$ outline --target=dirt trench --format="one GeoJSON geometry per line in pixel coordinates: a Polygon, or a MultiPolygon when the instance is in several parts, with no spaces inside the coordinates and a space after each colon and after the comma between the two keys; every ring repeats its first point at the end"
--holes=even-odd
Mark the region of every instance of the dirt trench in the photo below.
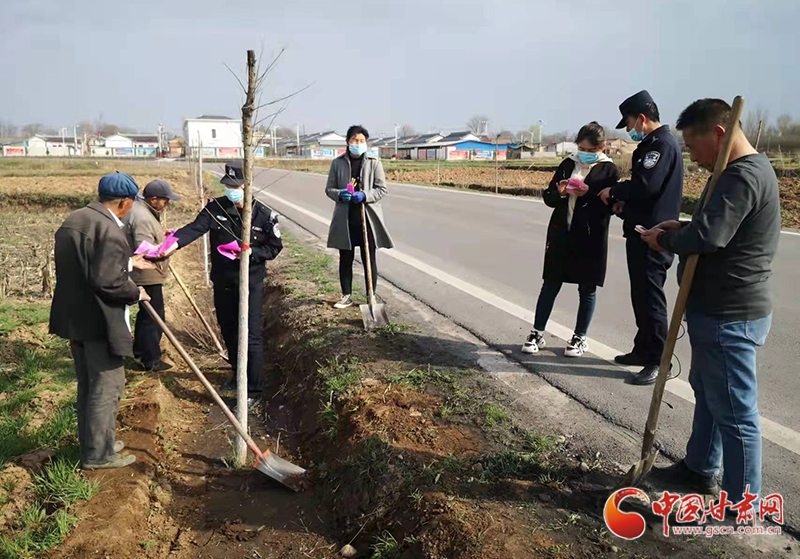
{"type": "MultiPolygon", "coordinates": [[[[351,543],[358,558],[495,559],[517,557],[706,557],[709,548],[653,536],[629,543],[609,536],[600,512],[611,481],[586,452],[552,436],[519,431],[500,406],[484,376],[437,346],[438,341],[397,325],[378,333],[364,333],[357,307],[340,314],[306,279],[293,277],[291,263],[274,269],[264,300],[264,337],[267,344],[266,397],[260,409],[250,415],[251,433],[258,444],[309,470],[306,489],[294,494],[248,466],[233,463],[230,431],[221,413],[185,367],[154,377],[133,374],[121,412],[119,436],[139,460],[130,470],[92,474],[102,480],[102,491],[79,511],[84,521],[52,557],[232,558],[337,558],[343,545],[351,543]],[[576,451],[583,453],[585,464],[574,461],[576,451]]],[[[230,373],[183,325],[192,318],[180,311],[168,318],[208,378],[218,387],[230,373]]],[[[717,552],[747,558],[728,542],[721,542],[717,552]]],[[[209,292],[198,292],[200,307],[211,308],[209,292]]]]}

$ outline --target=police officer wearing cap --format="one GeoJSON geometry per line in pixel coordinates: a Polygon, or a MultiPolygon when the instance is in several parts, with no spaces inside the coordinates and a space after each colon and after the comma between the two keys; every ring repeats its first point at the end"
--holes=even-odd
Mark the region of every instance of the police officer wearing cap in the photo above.
{"type": "MultiPolygon", "coordinates": [[[[136,200],[132,208],[123,221],[131,247],[135,250],[145,241],[158,247],[164,240],[165,234],[163,223],[163,214],[170,201],[180,201],[180,196],[174,193],[167,182],[157,178],[146,185],[141,198],[136,200]]],[[[162,331],[150,314],[142,308],[137,315],[134,333],[134,355],[142,364],[145,370],[159,372],[171,369],[172,365],[162,360],[162,354],[160,346],[162,331]]],[[[165,315],[163,286],[168,274],[168,259],[154,263],[156,268],[152,270],[134,270],[131,274],[131,279],[139,286],[143,286],[150,298],[150,303],[163,321],[165,315]]]]}
{"type": "Polygon", "coordinates": [[[613,206],[614,210],[624,221],[623,225],[633,308],[638,331],[635,337],[633,350],[628,354],[617,356],[614,361],[624,365],[643,366],[642,370],[631,379],[631,383],[645,385],[655,382],[668,328],[667,303],[663,287],[673,259],[673,254],[653,251],[641,239],[636,227],[650,228],[664,221],[678,219],[680,213],[684,172],[681,150],[668,125],[661,125],[657,105],[647,91],[640,91],[623,102],[619,107],[622,118],[616,128],[625,128],[632,140],[641,142],[633,153],[631,178],[601,191],[600,196],[605,203],[613,206]]]}
{"type": "MultiPolygon", "coordinates": [[[[238,347],[238,316],[240,263],[237,257],[229,260],[218,248],[234,242],[241,248],[242,241],[242,217],[240,212],[244,205],[244,182],[242,161],[234,161],[225,165],[225,173],[220,182],[226,186],[226,196],[210,199],[194,221],[178,230],[175,235],[178,241],[175,247],[182,248],[199,238],[206,233],[210,233],[211,255],[211,277],[214,287],[214,303],[218,320],[234,375],[224,388],[233,390],[236,386],[236,378],[238,347]]],[[[254,198],[252,211],[251,234],[251,258],[249,271],[248,366],[247,374],[249,403],[260,397],[263,385],[262,372],[265,362],[261,316],[263,297],[263,283],[266,276],[266,261],[274,259],[283,249],[278,222],[278,214],[254,198]]]]}

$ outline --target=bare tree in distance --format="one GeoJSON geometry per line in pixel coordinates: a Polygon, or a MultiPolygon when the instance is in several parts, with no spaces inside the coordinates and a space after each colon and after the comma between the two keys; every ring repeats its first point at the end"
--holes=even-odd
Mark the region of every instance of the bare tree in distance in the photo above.
{"type": "Polygon", "coordinates": [[[44,132],[44,126],[40,123],[29,123],[21,127],[21,131],[23,135],[27,137],[31,137],[37,134],[44,132]]]}
{"type": "Polygon", "coordinates": [[[791,115],[787,113],[783,113],[778,117],[776,121],[777,131],[780,136],[784,136],[789,134],[793,127],[793,119],[791,115]]]}
{"type": "Polygon", "coordinates": [[[0,119],[0,137],[14,137],[17,133],[18,127],[14,124],[10,120],[0,119]]]}
{"type": "Polygon", "coordinates": [[[466,123],[467,128],[468,127],[469,131],[476,135],[480,135],[484,133],[488,132],[488,123],[489,119],[485,116],[481,115],[475,115],[470,118],[466,123]]]}
{"type": "Polygon", "coordinates": [[[501,130],[498,135],[500,140],[503,140],[513,142],[518,142],[518,135],[508,130],[501,130]]]}
{"type": "Polygon", "coordinates": [[[769,127],[769,120],[768,111],[764,108],[760,106],[750,110],[744,120],[743,126],[743,130],[746,136],[751,143],[755,144],[756,139],[758,132],[759,124],[762,123],[763,128],[766,129],[769,127]]]}
{"type": "Polygon", "coordinates": [[[398,128],[398,137],[404,138],[416,135],[416,132],[413,126],[406,124],[404,124],[398,128]]]}

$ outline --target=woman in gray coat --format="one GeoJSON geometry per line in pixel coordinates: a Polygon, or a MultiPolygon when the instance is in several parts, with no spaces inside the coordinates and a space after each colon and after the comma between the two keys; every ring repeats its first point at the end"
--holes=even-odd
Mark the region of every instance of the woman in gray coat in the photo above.
{"type": "Polygon", "coordinates": [[[332,162],[326,186],[326,195],[336,203],[330,227],[327,247],[338,249],[340,254],[339,276],[343,297],[334,307],[341,309],[352,306],[352,269],[356,246],[361,247],[362,262],[367,262],[364,250],[361,205],[365,204],[373,286],[375,291],[378,276],[376,257],[376,248],[392,248],[394,244],[385,226],[380,202],[387,192],[384,172],[380,159],[368,152],[367,143],[369,136],[368,131],[360,125],[353,125],[347,131],[347,151],[332,162]],[[348,188],[348,184],[352,184],[352,192],[348,188]]]}

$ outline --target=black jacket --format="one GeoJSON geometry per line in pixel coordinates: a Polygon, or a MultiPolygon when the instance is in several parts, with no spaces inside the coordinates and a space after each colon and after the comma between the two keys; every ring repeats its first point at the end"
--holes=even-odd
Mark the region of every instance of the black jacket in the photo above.
{"type": "Polygon", "coordinates": [[[132,253],[126,234],[114,219],[108,209],[99,202],[92,202],[87,207],[77,210],[68,216],[55,235],[55,258],[56,284],[51,309],[49,329],[52,334],[74,341],[107,341],[109,352],[114,355],[133,357],[133,341],[129,325],[125,319],[125,307],[138,301],[139,289],[129,276],[129,259],[132,253]]]}
{"type": "Polygon", "coordinates": [[[630,180],[620,182],[612,188],[611,195],[616,200],[625,202],[623,231],[626,238],[639,237],[634,229],[638,224],[647,229],[663,221],[677,219],[680,214],[684,173],[683,161],[680,147],[670,131],[669,126],[664,125],[649,134],[637,147],[632,156],[632,176],[630,180]]]}
{"type": "MultiPolygon", "coordinates": [[[[231,260],[221,255],[217,249],[220,245],[224,245],[236,240],[241,246],[242,230],[242,222],[240,212],[228,198],[224,196],[210,199],[206,206],[202,209],[195,220],[177,231],[175,235],[181,248],[196,240],[206,233],[210,231],[211,257],[211,278],[215,283],[220,282],[238,283],[240,264],[239,260],[231,260]]],[[[251,228],[251,257],[249,273],[251,282],[262,282],[266,274],[265,262],[274,259],[281,251],[283,247],[278,222],[278,214],[258,200],[254,200],[251,228]]]]}
{"type": "Polygon", "coordinates": [[[567,228],[568,195],[562,197],[558,192],[557,183],[570,178],[575,168],[575,161],[568,157],[561,163],[543,196],[545,204],[554,208],[548,227],[544,266],[543,279],[568,283],[603,285],[606,272],[608,229],[611,211],[597,196],[600,191],[615,184],[620,179],[616,165],[610,161],[597,163],[583,180],[589,187],[589,193],[577,198],[572,218],[571,227],[567,228]]]}

